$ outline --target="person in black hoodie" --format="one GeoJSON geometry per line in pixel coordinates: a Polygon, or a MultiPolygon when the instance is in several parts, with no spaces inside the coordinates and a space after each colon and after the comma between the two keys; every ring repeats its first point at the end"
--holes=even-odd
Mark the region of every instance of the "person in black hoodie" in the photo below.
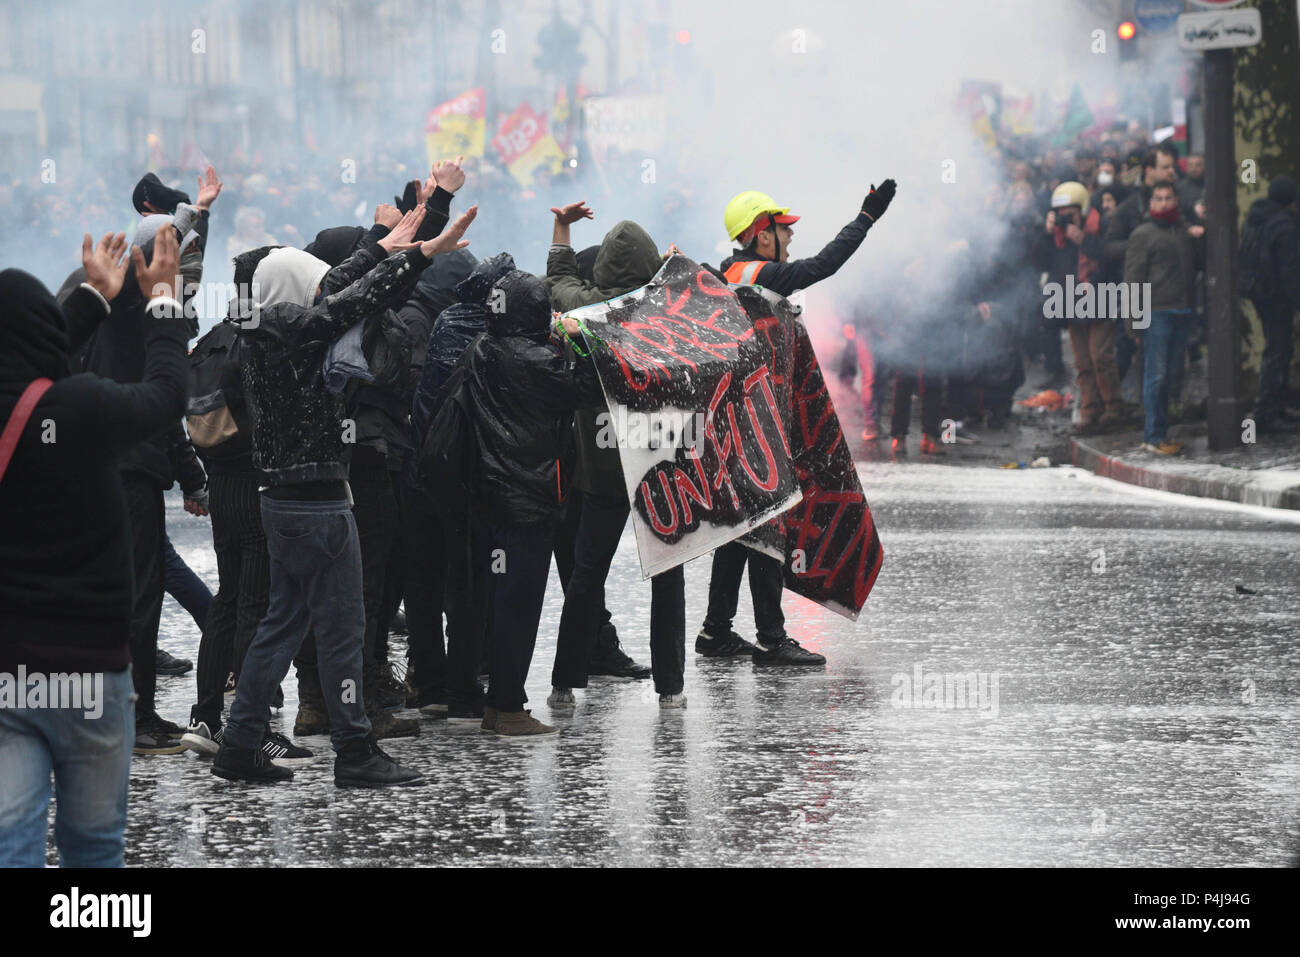
{"type": "MultiPolygon", "coordinates": [[[[474,412],[474,433],[478,459],[472,503],[474,567],[488,579],[488,644],[490,681],[481,728],[511,738],[555,733],[556,729],[538,722],[523,706],[527,700],[524,686],[531,661],[544,598],[556,526],[564,503],[566,478],[572,465],[572,414],[578,408],[603,403],[603,393],[589,356],[577,356],[574,351],[551,340],[551,307],[545,286],[539,278],[516,270],[498,279],[490,293],[486,335],[476,338],[465,356],[468,388],[474,412]]],[[[576,321],[566,318],[561,325],[570,336],[579,330],[576,321]]]]}
{"type": "Polygon", "coordinates": [[[1300,306],[1300,218],[1297,214],[1297,200],[1300,195],[1295,179],[1279,175],[1271,181],[1267,197],[1256,200],[1249,210],[1244,231],[1242,273],[1251,277],[1250,288],[1245,290],[1254,305],[1263,329],[1265,340],[1255,412],[1257,427],[1264,432],[1294,431],[1297,421],[1286,409],[1288,375],[1294,350],[1294,317],[1300,306]],[[1254,244],[1245,241],[1251,232],[1259,234],[1254,244]]]}
{"type": "MultiPolygon", "coordinates": [[[[170,445],[177,441],[179,419],[121,453],[118,460],[130,518],[135,595],[132,622],[132,670],[137,694],[135,754],[175,754],[185,750],[180,741],[186,729],[158,715],[155,704],[158,634],[164,591],[166,546],[163,492],[174,483],[170,445]]],[[[143,216],[131,241],[149,258],[158,236],[170,231],[181,242],[178,269],[173,287],[189,321],[193,316],[190,301],[200,283],[210,207],[223,187],[210,166],[200,184],[199,200],[191,207],[185,194],[159,187],[156,178],[144,177],[134,196],[136,207],[143,216]]],[[[129,274],[111,303],[112,317],[73,352],[73,367],[124,383],[140,382],[144,369],[145,297],[129,274]]],[[[82,280],[75,271],[59,294],[64,296],[82,280]]],[[[197,333],[197,324],[188,322],[190,337],[197,333]]]]}
{"type": "MultiPolygon", "coordinates": [[[[254,461],[267,483],[260,506],[271,560],[270,602],[247,655],[213,773],[227,779],[272,782],[292,778],[291,770],[274,765],[263,747],[271,699],[311,626],[317,641],[318,664],[336,757],[334,782],[339,786],[378,786],[410,783],[422,777],[384,754],[373,735],[361,687],[365,625],[360,551],[343,456],[345,446],[355,439],[356,423],[347,413],[342,393],[331,389],[325,371],[334,346],[358,325],[361,340],[390,307],[404,302],[422,271],[435,254],[456,248],[478,209],[473,207],[437,238],[411,244],[420,219],[405,219],[385,240],[389,256],[369,270],[370,252],[361,249],[336,270],[304,251],[288,248],[257,250],[260,260],[253,274],[254,310],[241,324],[240,347],[243,388],[253,424],[254,461]],[[357,276],[341,290],[342,277],[357,276]]],[[[309,759],[310,752],[294,748],[286,760],[309,759]]]]}
{"type": "MultiPolygon", "coordinates": [[[[548,704],[554,709],[570,709],[576,704],[572,689],[588,687],[589,667],[601,625],[606,579],[631,509],[618,446],[599,439],[609,429],[598,413],[607,410],[602,406],[579,410],[574,420],[578,454],[574,485],[582,492],[573,552],[573,569],[566,587],[548,704]]],[[[581,280],[578,260],[569,241],[571,224],[592,214],[582,203],[554,209],[553,244],[548,258],[547,283],[553,305],[562,313],[623,295],[650,282],[664,262],[653,240],[643,228],[629,220],[617,223],[605,236],[594,261],[592,282],[581,280]]],[[[684,569],[680,564],[652,578],[650,638],[654,683],[662,707],[683,707],[686,702],[683,692],[685,624],[684,569]]]]}
{"type": "MultiPolygon", "coordinates": [[[[428,714],[443,706],[449,722],[482,722],[485,696],[478,677],[486,627],[486,576],[473,564],[468,517],[438,514],[427,499],[425,487],[418,474],[417,455],[412,455],[403,479],[403,511],[407,553],[406,604],[412,667],[422,712],[428,714]],[[447,623],[444,648],[442,617],[445,612],[447,623]]],[[[478,263],[470,274],[454,288],[458,301],[441,312],[433,329],[411,412],[412,443],[418,450],[436,411],[442,389],[473,342],[487,331],[491,311],[488,299],[496,282],[515,270],[515,261],[505,252],[478,263]]]]}
{"type": "Polygon", "coordinates": [[[171,290],[179,259],[175,236],[161,234],[147,264],[142,249],[132,249],[135,286],[150,292],[140,318],[145,351],[140,381],[123,385],[91,374],[70,374],[69,358],[107,315],[123,284],[125,236],[105,237],[94,250],[87,235],[82,248],[86,283],[70,290],[61,307],[36,278],[14,269],[0,272],[0,423],[8,422],[21,395],[38,379],[53,380],[34,407],[8,462],[0,464],[0,682],[25,695],[29,685],[12,683],[11,675],[73,675],[96,700],[83,697],[82,707],[0,709],[0,866],[44,866],[51,769],[58,795],[55,837],[63,866],[121,867],[135,713],[130,665],[133,594],[130,532],[117,456],[180,418],[185,399],[187,329],[181,304],[152,290],[171,290]]]}

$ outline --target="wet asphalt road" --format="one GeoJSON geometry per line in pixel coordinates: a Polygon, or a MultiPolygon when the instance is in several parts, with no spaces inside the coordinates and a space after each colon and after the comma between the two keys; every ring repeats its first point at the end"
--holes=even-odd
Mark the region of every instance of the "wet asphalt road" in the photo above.
{"type": "MultiPolygon", "coordinates": [[[[688,651],[685,711],[661,713],[649,684],[593,680],[572,716],[552,718],[545,704],[562,595],[553,574],[529,685],[534,713],[564,729],[549,740],[515,742],[426,718],[419,738],[385,742],[386,749],[428,773],[424,787],[365,792],[334,788],[327,739],[302,739],[321,756],[286,786],[258,787],[221,782],[195,754],[134,759],[127,841],[128,865],[987,865],[1281,865],[1293,862],[1300,844],[1300,712],[1300,524],[1150,500],[1059,469],[1026,471],[872,464],[862,474],[887,554],[878,585],[856,625],[786,593],[790,632],[830,659],[825,670],[758,670],[747,660],[707,661],[688,651]],[[949,679],[951,708],[937,707],[931,675],[949,679]],[[951,677],[974,673],[969,687],[951,677]]],[[[628,652],[648,661],[649,586],[640,582],[630,529],[610,575],[611,606],[628,652]]],[[[215,590],[216,574],[207,525],[168,499],[168,522],[177,550],[215,590]]],[[[197,629],[170,597],[165,604],[161,644],[174,653],[197,658],[197,629]]],[[[160,680],[159,711],[184,724],[194,694],[193,674],[160,680]]],[[[687,565],[688,627],[699,626],[706,600],[709,562],[687,565]]],[[[297,703],[292,676],[276,724],[290,733],[297,703]]],[[[753,635],[746,589],[737,630],[753,635]]]]}

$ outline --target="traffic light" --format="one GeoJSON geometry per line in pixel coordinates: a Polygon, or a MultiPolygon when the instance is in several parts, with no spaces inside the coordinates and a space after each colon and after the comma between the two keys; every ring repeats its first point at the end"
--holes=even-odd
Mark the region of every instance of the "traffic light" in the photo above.
{"type": "Polygon", "coordinates": [[[1127,62],[1136,59],[1138,54],[1137,47],[1137,27],[1133,21],[1125,20],[1119,24],[1116,31],[1119,43],[1119,56],[1120,62],[1127,62]]]}

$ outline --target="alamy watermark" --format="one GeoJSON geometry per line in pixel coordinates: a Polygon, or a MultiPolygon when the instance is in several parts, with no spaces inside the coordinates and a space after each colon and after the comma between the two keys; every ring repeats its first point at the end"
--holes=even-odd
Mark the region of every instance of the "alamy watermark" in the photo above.
{"type": "Polygon", "coordinates": [[[693,452],[698,451],[706,433],[707,415],[702,411],[661,410],[645,412],[630,411],[624,406],[618,406],[615,412],[599,412],[596,422],[598,428],[596,443],[599,448],[658,449],[672,450],[680,448],[693,452]]]}
{"type": "Polygon", "coordinates": [[[104,702],[103,673],[29,673],[25,665],[19,665],[16,673],[0,672],[0,709],[11,710],[73,709],[86,711],[86,719],[97,719],[102,716],[104,702]]]}
{"type": "Polygon", "coordinates": [[[1143,330],[1149,327],[1152,297],[1151,283],[1076,283],[1074,275],[1068,274],[1064,284],[1052,282],[1043,285],[1043,314],[1045,319],[1060,320],[1089,320],[1102,318],[1132,320],[1132,329],[1143,330]]]}
{"type": "Polygon", "coordinates": [[[896,673],[891,678],[892,687],[891,706],[895,708],[914,709],[962,709],[983,712],[994,718],[998,717],[1000,676],[998,672],[969,672],[949,673],[926,670],[921,663],[916,663],[910,674],[902,672],[896,673]]]}

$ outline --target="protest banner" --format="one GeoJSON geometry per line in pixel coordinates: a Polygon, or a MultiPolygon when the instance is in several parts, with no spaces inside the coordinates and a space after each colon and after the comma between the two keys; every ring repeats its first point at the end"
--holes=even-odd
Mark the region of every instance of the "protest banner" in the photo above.
{"type": "Polygon", "coordinates": [[[881,543],[855,465],[810,340],[797,309],[787,299],[756,286],[732,286],[763,344],[802,496],[800,503],[744,538],[743,543],[784,562],[786,588],[855,621],[874,584],[884,558],[881,543]]]}
{"type": "Polygon", "coordinates": [[[553,173],[558,172],[565,161],[565,155],[547,129],[546,115],[537,115],[528,104],[524,102],[503,123],[497,136],[491,142],[511,174],[521,185],[527,187],[533,183],[538,167],[544,167],[553,173]]]}
{"type": "Polygon", "coordinates": [[[483,88],[475,88],[441,104],[430,111],[426,119],[426,147],[430,166],[444,160],[453,160],[460,156],[482,156],[484,152],[485,128],[485,97],[483,88]]]}
{"type": "Polygon", "coordinates": [[[749,532],[797,503],[800,498],[765,351],[750,321],[726,284],[684,256],[673,255],[649,284],[622,297],[567,313],[583,323],[609,407],[609,423],[619,446],[643,575],[649,578],[749,532]]]}

